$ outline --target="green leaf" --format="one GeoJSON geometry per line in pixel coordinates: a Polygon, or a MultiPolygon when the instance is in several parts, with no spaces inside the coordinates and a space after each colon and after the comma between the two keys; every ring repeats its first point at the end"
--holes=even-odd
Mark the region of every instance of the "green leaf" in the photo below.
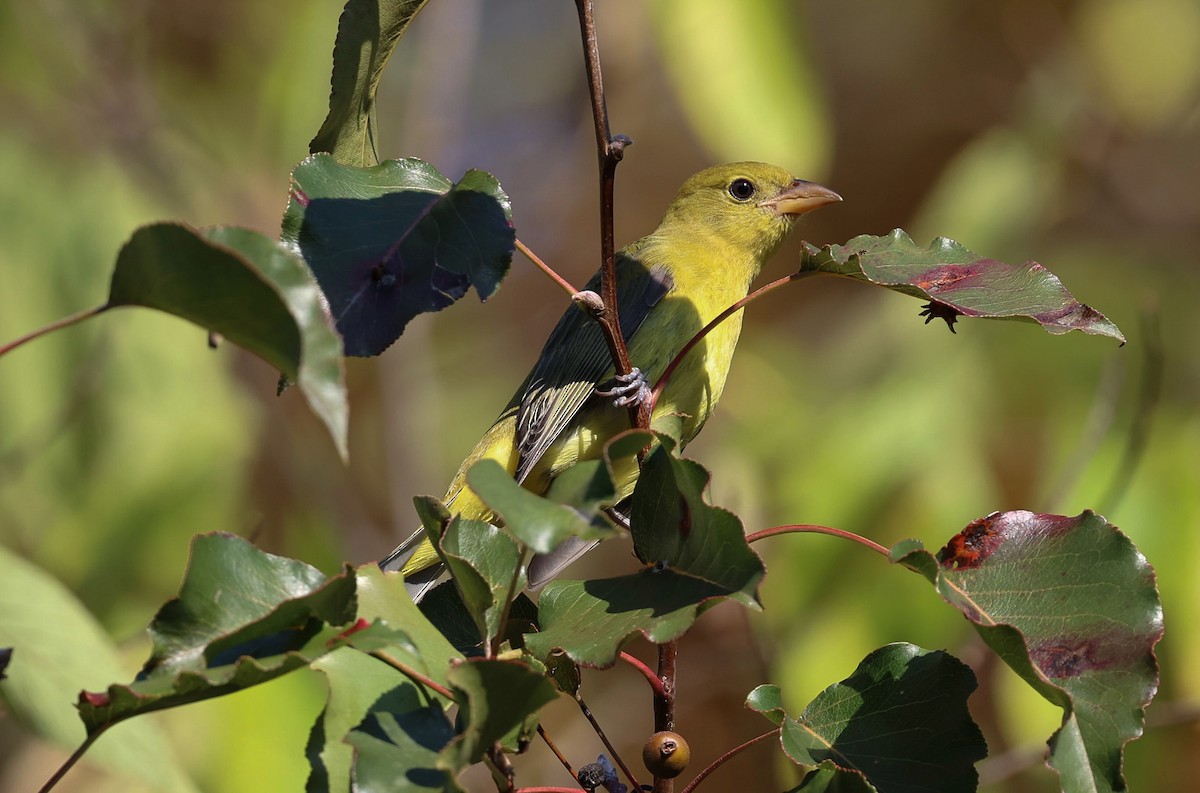
{"type": "Polygon", "coordinates": [[[612,504],[614,493],[610,476],[601,461],[591,461],[578,464],[568,469],[552,484],[550,492],[544,498],[519,485],[496,460],[483,459],[471,467],[467,474],[468,485],[502,520],[506,531],[537,553],[548,554],[569,537],[576,536],[586,539],[604,539],[617,533],[602,516],[601,508],[612,504]]]}
{"type": "Polygon", "coordinates": [[[666,445],[658,445],[646,456],[631,502],[630,525],[635,551],[639,559],[661,571],[671,571],[711,586],[715,594],[725,594],[750,606],[758,606],[757,588],[765,573],[762,562],[746,541],[741,521],[734,513],[707,504],[704,493],[710,480],[709,472],[694,461],[675,456],[666,445]]]}
{"type": "Polygon", "coordinates": [[[340,162],[361,167],[378,163],[376,105],[376,90],[385,65],[408,26],[428,0],[348,0],[340,17],[334,50],[328,115],[310,145],[310,153],[329,152],[340,162]]]}
{"type": "MultiPolygon", "coordinates": [[[[1162,611],[1152,568],[1130,541],[1101,517],[1087,511],[1075,518],[1018,511],[993,514],[975,522],[953,538],[936,558],[936,588],[943,598],[963,612],[990,646],[1039,693],[1064,710],[1062,726],[1050,739],[1050,764],[1059,772],[1064,790],[1125,790],[1121,767],[1124,744],[1142,734],[1145,707],[1157,691],[1158,678],[1154,647],[1163,634],[1162,611]]],[[[914,569],[929,566],[928,552],[912,546],[897,561],[914,569]]]]}
{"type": "Polygon", "coordinates": [[[1111,337],[1125,344],[1125,338],[1119,329],[1101,313],[1077,301],[1056,276],[1040,264],[1031,261],[1019,266],[981,257],[952,240],[938,237],[928,248],[921,248],[904,232],[898,228],[886,237],[860,235],[841,245],[818,247],[805,242],[802,252],[801,272],[814,271],[847,276],[932,302],[926,322],[936,317],[944,319],[952,326],[955,316],[1013,319],[1037,323],[1054,335],[1076,330],[1111,337]]]}
{"type": "Polygon", "coordinates": [[[825,761],[807,773],[801,783],[787,793],[877,793],[877,789],[861,776],[857,774],[841,770],[831,761],[825,761]]]}
{"type": "MultiPolygon", "coordinates": [[[[645,459],[633,496],[630,515],[635,551],[648,567],[634,574],[616,578],[587,581],[554,581],[545,588],[539,601],[540,632],[526,635],[526,648],[536,657],[546,659],[555,648],[565,651],[571,659],[583,665],[605,667],[614,663],[621,646],[640,633],[657,644],[679,637],[714,598],[730,597],[752,607],[758,607],[757,588],[766,570],[746,541],[740,521],[735,514],[707,504],[703,495],[710,476],[698,463],[673,456],[671,440],[661,438],[645,459]]],[[[633,454],[655,436],[630,433],[610,443],[605,455],[633,454]]]]}
{"type": "Polygon", "coordinates": [[[89,733],[135,715],[230,693],[267,681],[301,667],[333,649],[337,632],[329,626],[346,624],[354,618],[356,578],[347,571],[328,580],[316,569],[297,561],[266,554],[239,537],[214,533],[194,538],[192,556],[178,597],[162,607],[150,627],[154,651],[134,684],[109,686],[105,692],[83,692],[78,703],[80,714],[89,733]]]}
{"type": "MultiPolygon", "coordinates": [[[[330,692],[326,707],[314,725],[306,752],[311,766],[308,791],[347,790],[355,753],[344,739],[371,717],[371,712],[392,713],[400,728],[419,736],[423,729],[429,732],[424,745],[435,743],[434,754],[445,744],[441,722],[429,713],[407,716],[415,708],[409,704],[416,698],[440,712],[448,703],[439,696],[414,682],[390,665],[345,646],[316,660],[312,666],[325,674],[330,692]]],[[[402,628],[406,641],[386,648],[384,653],[398,659],[430,678],[446,686],[449,667],[463,657],[420,612],[407,595],[401,574],[384,573],[374,564],[366,564],[357,570],[358,619],[402,628]]],[[[374,639],[383,632],[376,628],[349,635],[344,641],[374,647],[374,639]]],[[[368,765],[357,770],[369,778],[378,770],[374,763],[383,759],[373,752],[368,761],[360,750],[357,761],[368,765]]],[[[412,757],[402,751],[401,756],[415,768],[433,768],[428,756],[412,757]]],[[[363,731],[369,744],[379,730],[369,724],[363,731]]],[[[373,750],[383,750],[372,743],[373,750]]]]}
{"type": "MultiPolygon", "coordinates": [[[[824,690],[794,719],[783,714],[778,688],[764,685],[752,692],[746,704],[781,726],[781,746],[790,759],[806,767],[831,763],[842,773],[863,778],[881,793],[899,793],[914,790],[955,792],[975,789],[978,781],[974,763],[986,756],[986,743],[967,711],[967,698],[977,685],[973,673],[963,663],[943,651],[926,651],[913,645],[899,643],[885,646],[867,656],[850,677],[824,690]]],[[[828,774],[821,774],[797,789],[829,789],[828,774]]]]}
{"type": "Polygon", "coordinates": [[[453,668],[448,675],[451,685],[465,696],[464,716],[465,726],[462,733],[442,750],[439,767],[456,772],[480,760],[492,745],[528,724],[541,708],[556,698],[558,692],[541,669],[533,668],[523,661],[472,659],[453,668]]]}
{"type": "Polygon", "coordinates": [[[523,552],[519,545],[501,530],[484,521],[465,519],[457,515],[450,517],[442,503],[431,497],[416,497],[414,502],[427,533],[453,577],[467,611],[475,622],[477,630],[488,642],[500,632],[510,598],[524,588],[525,580],[521,564],[523,552]]]}
{"type": "MultiPolygon", "coordinates": [[[[0,698],[6,712],[36,735],[63,747],[74,748],[86,738],[74,705],[74,693],[127,675],[116,646],[89,611],[57,579],[0,546],[0,646],[6,647],[8,664],[0,681],[0,698]]],[[[196,791],[160,729],[150,723],[130,723],[108,735],[88,750],[87,758],[101,766],[166,791],[196,791]]]]}
{"type": "Polygon", "coordinates": [[[140,306],[161,310],[209,329],[267,361],[299,386],[311,409],[327,427],[341,456],[346,459],[348,411],[340,341],[325,307],[322,295],[304,261],[275,241],[253,231],[237,228],[194,229],[180,224],[160,223],[139,228],[118,254],[106,307],[140,306]]]}
{"type": "Polygon", "coordinates": [[[441,310],[457,301],[473,285],[482,301],[494,294],[509,268],[515,239],[509,199],[492,175],[471,169],[455,184],[430,165],[417,159],[391,160],[369,167],[342,165],[327,154],[309,156],[293,170],[291,196],[283,221],[282,240],[305,260],[319,282],[344,343],[345,355],[366,356],[379,354],[399,337],[409,320],[421,313],[441,310]]]}
{"type": "MultiPolygon", "coordinates": [[[[462,654],[471,657],[483,656],[483,638],[478,626],[462,600],[460,592],[453,581],[445,581],[429,591],[419,604],[420,611],[449,642],[462,654]]],[[[510,606],[505,636],[515,646],[523,646],[522,634],[537,627],[537,606],[523,591],[515,598],[510,606]]]]}
{"type": "MultiPolygon", "coordinates": [[[[454,793],[461,791],[452,774],[438,767],[439,754],[454,736],[453,726],[439,708],[431,707],[417,695],[415,688],[404,686],[393,690],[379,700],[361,724],[347,734],[345,740],[355,751],[352,789],[358,793],[415,793],[419,791],[443,791],[454,793]]],[[[347,790],[345,786],[330,790],[347,790]]]]}

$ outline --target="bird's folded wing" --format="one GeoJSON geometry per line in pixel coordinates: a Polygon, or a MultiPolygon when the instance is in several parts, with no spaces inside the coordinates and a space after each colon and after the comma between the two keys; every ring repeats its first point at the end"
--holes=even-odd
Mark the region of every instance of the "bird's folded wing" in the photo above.
{"type": "MultiPolygon", "coordinates": [[[[568,308],[551,333],[533,370],[530,374],[518,409],[516,434],[519,454],[516,480],[522,483],[558,436],[580,410],[612,367],[611,356],[598,323],[583,310],[573,304],[568,308]]],[[[673,282],[669,272],[663,267],[648,268],[635,258],[618,255],[618,309],[622,333],[628,342],[652,309],[672,288],[673,282]]],[[[596,291],[599,287],[599,275],[590,280],[584,289],[596,291]]]]}

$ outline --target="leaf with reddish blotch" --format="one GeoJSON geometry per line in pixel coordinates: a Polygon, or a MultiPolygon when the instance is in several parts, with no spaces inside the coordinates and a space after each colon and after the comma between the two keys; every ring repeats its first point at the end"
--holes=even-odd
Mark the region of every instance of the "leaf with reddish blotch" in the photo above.
{"type": "Polygon", "coordinates": [[[885,237],[861,235],[842,245],[831,245],[819,248],[809,243],[803,244],[801,270],[829,273],[857,279],[930,301],[926,319],[944,318],[951,327],[957,315],[1035,322],[1054,335],[1076,330],[1111,337],[1125,344],[1125,338],[1117,326],[1096,310],[1077,301],[1054,274],[1035,261],[1014,265],[977,255],[955,241],[940,237],[925,249],[918,246],[904,231],[897,229],[885,237]]]}
{"type": "Polygon", "coordinates": [[[305,260],[320,285],[342,338],[346,356],[378,355],[400,336],[409,320],[421,313],[438,311],[456,302],[473,286],[482,301],[494,294],[508,271],[515,240],[509,199],[492,175],[472,169],[455,183],[420,159],[389,160],[371,167],[344,166],[325,153],[307,157],[293,169],[290,199],[283,220],[281,239],[305,260]]]}
{"type": "Polygon", "coordinates": [[[1124,790],[1121,767],[1124,744],[1142,734],[1145,709],[1157,690],[1158,676],[1154,647],[1163,634],[1162,611],[1153,569],[1129,539],[1103,518],[1087,510],[1076,518],[1017,511],[993,514],[971,524],[956,536],[935,557],[914,540],[906,540],[891,549],[892,560],[920,573],[933,583],[943,598],[964,613],[988,644],[1032,687],[1064,711],[1062,726],[1050,739],[1049,764],[1059,772],[1065,790],[1124,790]]]}

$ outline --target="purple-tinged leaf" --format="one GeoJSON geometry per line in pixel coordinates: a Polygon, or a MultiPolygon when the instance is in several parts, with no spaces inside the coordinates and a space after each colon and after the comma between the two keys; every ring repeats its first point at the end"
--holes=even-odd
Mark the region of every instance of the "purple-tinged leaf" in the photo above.
{"type": "Polygon", "coordinates": [[[906,233],[898,228],[886,237],[860,235],[843,244],[820,247],[803,243],[801,271],[816,271],[851,277],[932,302],[926,310],[927,321],[939,317],[951,325],[955,316],[1013,319],[1037,323],[1054,335],[1076,330],[1111,337],[1125,344],[1125,338],[1117,326],[1095,309],[1078,302],[1054,274],[1035,261],[1014,265],[977,255],[951,239],[938,238],[928,247],[920,248],[906,233]]]}
{"type": "Polygon", "coordinates": [[[1105,519],[1086,510],[1076,518],[1018,511],[988,515],[960,532],[934,557],[909,539],[893,548],[891,558],[931,579],[943,598],[964,613],[984,639],[1028,684],[1064,711],[1062,726],[1050,739],[1049,764],[1059,772],[1064,790],[1125,790],[1121,759],[1125,744],[1142,733],[1145,708],[1157,691],[1158,677],[1154,648],[1163,633],[1162,611],[1152,568],[1131,542],[1105,519]]]}
{"type": "Polygon", "coordinates": [[[471,169],[455,184],[430,165],[417,159],[389,160],[369,168],[341,165],[327,154],[309,156],[293,170],[291,196],[283,221],[282,240],[305,260],[319,282],[344,343],[345,355],[366,356],[379,354],[400,336],[408,322],[419,313],[437,311],[454,303],[473,286],[483,301],[494,294],[509,268],[515,239],[509,199],[491,174],[471,169]]]}

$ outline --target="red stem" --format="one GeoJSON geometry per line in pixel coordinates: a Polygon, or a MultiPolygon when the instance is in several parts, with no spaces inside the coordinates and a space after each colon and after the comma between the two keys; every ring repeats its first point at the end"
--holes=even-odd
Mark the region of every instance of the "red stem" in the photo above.
{"type": "Polygon", "coordinates": [[[85,739],[63,763],[39,790],[39,793],[49,793],[66,774],[82,757],[87,750],[95,741],[112,724],[110,723],[90,734],[85,739]]]}
{"type": "Polygon", "coordinates": [[[423,685],[449,700],[456,701],[454,694],[450,690],[434,681],[425,675],[380,651],[375,651],[368,654],[373,657],[391,666],[415,681],[423,685]]]}
{"type": "Polygon", "coordinates": [[[676,356],[674,357],[656,383],[649,403],[651,410],[660,397],[670,377],[686,355],[714,328],[734,313],[760,297],[783,286],[806,277],[819,274],[817,271],[802,271],[778,279],[763,286],[734,303],[711,321],[688,341],[676,356]]]}
{"type": "Polygon", "coordinates": [[[758,736],[728,751],[705,768],[684,787],[681,793],[690,793],[708,776],[723,764],[741,752],[780,733],[780,727],[758,736]]]}
{"type": "Polygon", "coordinates": [[[890,554],[887,548],[871,540],[849,531],[820,525],[806,524],[789,524],[762,530],[746,535],[747,542],[752,543],[773,536],[792,533],[819,533],[851,540],[860,544],[888,558],[890,554]]]}
{"type": "Polygon", "coordinates": [[[113,306],[107,303],[101,306],[85,310],[68,316],[30,332],[6,344],[0,346],[0,357],[28,342],[57,330],[73,325],[84,320],[102,313],[113,306]]]}
{"type": "Polygon", "coordinates": [[[568,295],[572,297],[580,291],[549,266],[519,239],[515,239],[515,248],[534,264],[568,295]]]}
{"type": "Polygon", "coordinates": [[[619,659],[625,662],[640,672],[646,678],[654,692],[656,697],[668,697],[667,693],[659,677],[645,664],[640,660],[624,651],[619,654],[619,659]]]}

